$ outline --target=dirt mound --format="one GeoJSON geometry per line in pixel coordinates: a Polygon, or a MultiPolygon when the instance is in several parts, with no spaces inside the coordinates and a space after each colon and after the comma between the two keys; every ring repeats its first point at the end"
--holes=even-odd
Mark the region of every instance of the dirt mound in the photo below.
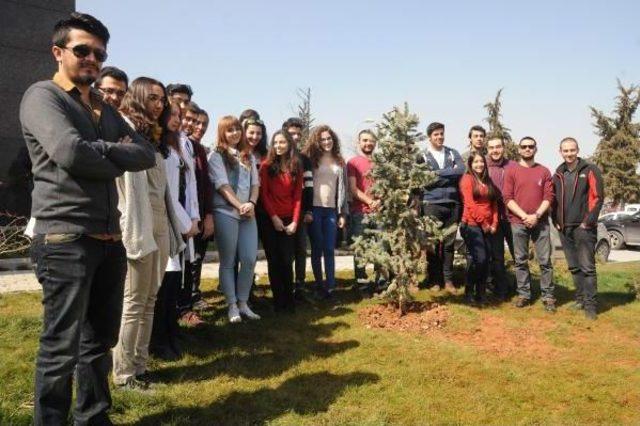
{"type": "Polygon", "coordinates": [[[445,306],[435,303],[411,302],[407,307],[405,315],[401,315],[397,307],[391,304],[379,304],[366,307],[359,312],[359,318],[364,324],[366,328],[370,328],[385,329],[395,331],[404,331],[424,333],[442,329],[445,325],[449,317],[449,311],[445,306]]]}
{"type": "Polygon", "coordinates": [[[539,360],[549,360],[558,356],[558,349],[550,344],[543,335],[554,326],[548,321],[532,319],[528,321],[520,327],[512,327],[505,323],[504,319],[489,315],[482,318],[478,326],[472,330],[459,331],[452,333],[447,333],[445,337],[449,338],[461,344],[473,346],[482,351],[491,353],[501,358],[506,358],[516,355],[520,355],[539,360]]]}

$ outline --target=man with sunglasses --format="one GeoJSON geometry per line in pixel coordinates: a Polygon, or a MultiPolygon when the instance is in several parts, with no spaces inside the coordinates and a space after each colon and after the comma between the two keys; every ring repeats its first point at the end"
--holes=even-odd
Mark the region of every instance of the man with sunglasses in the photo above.
{"type": "Polygon", "coordinates": [[[560,153],[564,161],[557,169],[553,177],[556,197],[553,207],[553,221],[559,233],[565,255],[576,289],[576,300],[572,308],[579,310],[584,310],[585,317],[592,320],[597,318],[597,302],[596,298],[597,286],[595,255],[597,236],[598,217],[604,201],[604,192],[603,181],[599,167],[579,157],[579,148],[577,140],[571,137],[566,137],[560,143],[560,153]]]}
{"type": "Polygon", "coordinates": [[[127,255],[121,241],[115,179],[126,171],[140,171],[155,166],[155,151],[153,146],[130,129],[118,113],[90,89],[105,59],[109,32],[102,23],[90,15],[73,13],[54,26],[52,51],[59,68],[52,80],[35,83],[25,91],[20,107],[20,118],[24,137],[33,164],[34,176],[32,216],[36,219],[31,254],[35,272],[43,290],[44,321],[36,363],[34,406],[34,424],[39,425],[66,425],[72,397],[72,383],[75,372],[76,392],[75,424],[110,424],[107,412],[111,405],[108,377],[111,366],[110,350],[117,342],[121,316],[127,255]]]}
{"type": "Polygon", "coordinates": [[[103,100],[117,110],[118,110],[126,92],[128,87],[128,78],[125,72],[113,66],[103,67],[94,84],[94,87],[98,89],[103,96],[103,100]]]}
{"type": "Polygon", "coordinates": [[[519,308],[527,306],[531,300],[531,278],[528,265],[529,257],[529,242],[533,241],[536,255],[541,271],[540,284],[543,304],[547,312],[556,312],[551,254],[550,228],[548,216],[548,212],[554,197],[552,180],[550,171],[545,167],[535,162],[535,155],[537,151],[537,144],[534,138],[527,136],[520,140],[519,145],[520,162],[505,170],[503,194],[503,198],[508,210],[512,231],[515,256],[515,270],[518,296],[515,306],[519,308]]]}

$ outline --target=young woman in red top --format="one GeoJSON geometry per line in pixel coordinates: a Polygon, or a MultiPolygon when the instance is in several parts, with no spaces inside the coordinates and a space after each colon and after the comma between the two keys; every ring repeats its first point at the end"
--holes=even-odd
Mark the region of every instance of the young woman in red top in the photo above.
{"type": "Polygon", "coordinates": [[[498,221],[497,191],[489,176],[485,157],[479,154],[472,154],[467,161],[467,172],[462,176],[459,185],[463,203],[462,223],[460,227],[461,234],[465,242],[467,254],[465,301],[469,303],[477,302],[481,304],[486,303],[485,284],[490,263],[491,246],[488,237],[496,232],[498,221]]]}
{"type": "Polygon", "coordinates": [[[278,312],[286,311],[291,312],[295,311],[293,284],[293,272],[292,268],[295,242],[294,236],[300,219],[303,175],[302,166],[295,151],[295,145],[287,132],[278,131],[273,135],[267,156],[260,168],[260,200],[265,211],[270,220],[266,221],[263,231],[262,239],[268,263],[268,269],[269,279],[273,294],[274,309],[278,312]]]}

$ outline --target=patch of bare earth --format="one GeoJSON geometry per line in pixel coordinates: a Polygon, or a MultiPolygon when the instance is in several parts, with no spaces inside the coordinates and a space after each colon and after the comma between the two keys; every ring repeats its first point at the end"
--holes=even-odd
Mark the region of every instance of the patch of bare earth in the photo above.
{"type": "Polygon", "coordinates": [[[501,358],[508,358],[518,354],[531,359],[535,359],[543,361],[555,358],[559,353],[559,349],[548,342],[544,335],[548,331],[554,327],[554,323],[546,320],[531,319],[520,327],[509,326],[502,318],[488,315],[482,317],[479,324],[471,330],[458,331],[447,333],[443,336],[461,344],[473,346],[481,351],[490,353],[501,358]]]}
{"type": "Polygon", "coordinates": [[[433,331],[442,329],[445,325],[450,315],[449,310],[444,306],[436,303],[422,302],[410,302],[407,306],[405,313],[401,315],[397,305],[389,304],[377,304],[361,309],[358,316],[366,328],[375,329],[384,329],[394,331],[402,331],[422,333],[428,333],[433,331]]]}

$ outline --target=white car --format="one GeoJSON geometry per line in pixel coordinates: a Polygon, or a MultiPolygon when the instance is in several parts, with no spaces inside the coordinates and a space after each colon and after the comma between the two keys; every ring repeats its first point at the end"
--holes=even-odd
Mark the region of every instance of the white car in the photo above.
{"type": "Polygon", "coordinates": [[[625,207],[624,212],[630,214],[636,213],[636,212],[640,211],[640,204],[627,204],[625,207]]]}
{"type": "Polygon", "coordinates": [[[606,222],[608,221],[620,219],[622,217],[630,215],[632,213],[625,211],[618,211],[620,212],[616,212],[608,213],[602,216],[597,220],[600,222],[606,222]]]}

